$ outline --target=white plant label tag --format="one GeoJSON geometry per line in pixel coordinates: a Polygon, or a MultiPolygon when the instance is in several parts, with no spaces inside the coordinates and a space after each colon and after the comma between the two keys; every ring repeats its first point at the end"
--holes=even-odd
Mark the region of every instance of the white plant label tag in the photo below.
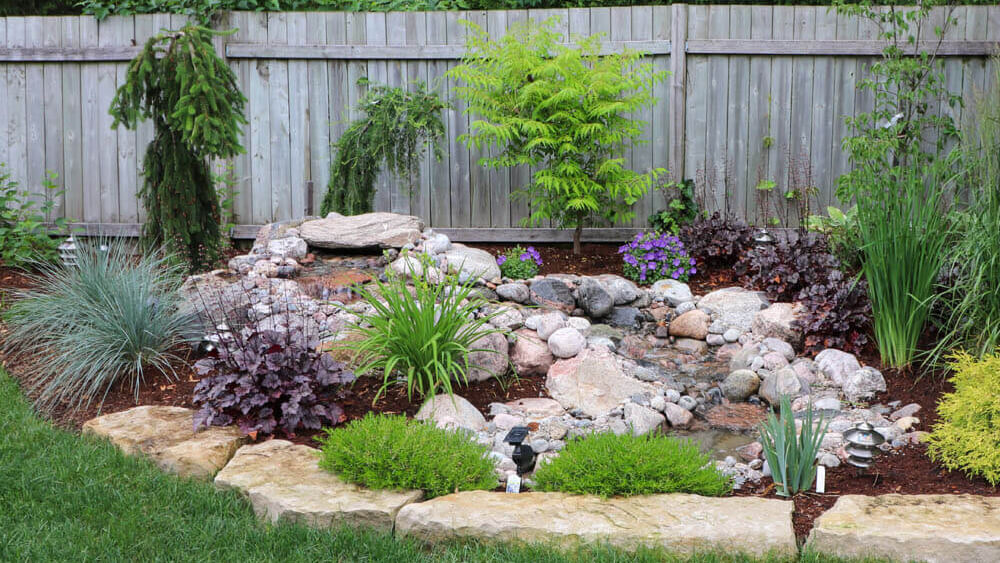
{"type": "Polygon", "coordinates": [[[521,486],[521,478],[516,475],[512,475],[507,478],[506,484],[506,493],[519,493],[521,486]]]}
{"type": "Polygon", "coordinates": [[[825,493],[825,466],[819,464],[816,471],[816,492],[820,494],[825,493]]]}

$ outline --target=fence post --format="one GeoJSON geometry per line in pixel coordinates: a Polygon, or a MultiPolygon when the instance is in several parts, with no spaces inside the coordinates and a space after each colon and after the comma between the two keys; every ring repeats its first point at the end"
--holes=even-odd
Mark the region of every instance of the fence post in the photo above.
{"type": "Polygon", "coordinates": [[[671,73],[670,80],[671,92],[669,110],[669,149],[668,166],[674,181],[684,180],[685,144],[686,82],[687,21],[688,10],[686,4],[672,4],[671,31],[670,66],[671,73]]]}

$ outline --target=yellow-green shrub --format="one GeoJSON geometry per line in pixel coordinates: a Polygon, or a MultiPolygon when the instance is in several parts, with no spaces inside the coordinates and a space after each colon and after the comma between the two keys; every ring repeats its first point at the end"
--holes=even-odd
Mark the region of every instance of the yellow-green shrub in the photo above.
{"type": "Polygon", "coordinates": [[[928,439],[930,457],[951,470],[961,470],[971,476],[981,476],[995,486],[1000,480],[1000,351],[978,359],[964,352],[953,355],[950,362],[954,392],[945,394],[938,405],[939,422],[935,424],[928,439]]]}

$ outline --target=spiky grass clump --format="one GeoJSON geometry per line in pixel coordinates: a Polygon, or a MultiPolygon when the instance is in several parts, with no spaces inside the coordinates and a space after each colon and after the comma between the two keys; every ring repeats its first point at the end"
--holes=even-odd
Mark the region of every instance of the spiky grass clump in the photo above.
{"type": "Polygon", "coordinates": [[[478,444],[463,433],[442,429],[427,423],[409,420],[404,417],[370,413],[363,418],[351,422],[342,428],[326,430],[326,436],[322,438],[322,455],[319,465],[350,482],[361,484],[373,489],[422,489],[429,498],[460,491],[493,489],[497,484],[494,465],[485,446],[478,444]]]}
{"type": "Polygon", "coordinates": [[[535,488],[542,491],[557,491],[575,494],[594,494],[602,497],[639,495],[665,493],[690,493],[711,496],[720,496],[733,490],[730,479],[716,470],[708,456],[699,452],[697,444],[690,440],[651,434],[641,436],[621,435],[606,432],[593,434],[582,439],[568,442],[562,452],[549,463],[541,465],[534,474],[535,488]]]}
{"type": "Polygon", "coordinates": [[[15,293],[13,303],[4,316],[8,331],[4,339],[5,351],[23,358],[27,377],[38,406],[43,409],[64,405],[75,408],[103,399],[113,386],[125,381],[137,396],[145,375],[150,369],[172,374],[171,364],[178,360],[172,351],[193,333],[195,317],[181,310],[178,290],[183,280],[178,262],[163,254],[133,257],[128,247],[121,243],[82,246],[78,251],[78,267],[41,263],[32,278],[34,288],[15,293]]]}
{"type": "Polygon", "coordinates": [[[358,320],[351,328],[352,338],[345,339],[342,347],[354,352],[360,365],[354,372],[360,375],[376,370],[382,370],[384,381],[376,399],[400,378],[405,381],[408,397],[426,397],[441,391],[451,395],[454,383],[466,383],[470,369],[480,367],[470,361],[470,354],[477,352],[497,353],[481,346],[482,339],[500,331],[487,323],[499,312],[477,317],[476,312],[487,303],[475,290],[473,278],[460,283],[455,275],[442,276],[424,255],[410,262],[409,275],[413,285],[408,286],[406,277],[387,268],[387,282],[376,281],[372,286],[357,288],[357,293],[374,308],[375,312],[358,320]]]}

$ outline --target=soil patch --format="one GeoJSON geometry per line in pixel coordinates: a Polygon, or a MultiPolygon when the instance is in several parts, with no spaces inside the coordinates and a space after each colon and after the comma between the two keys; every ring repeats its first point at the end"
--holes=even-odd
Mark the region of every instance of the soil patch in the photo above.
{"type": "MultiPolygon", "coordinates": [[[[622,259],[618,252],[620,244],[608,243],[582,243],[582,255],[573,255],[571,243],[544,243],[531,245],[538,251],[544,263],[539,269],[539,275],[564,274],[587,275],[613,274],[622,275],[622,259]]],[[[720,269],[712,271],[698,273],[687,282],[694,294],[703,294],[728,286],[739,285],[732,270],[720,269]]],[[[495,256],[499,256],[515,245],[515,243],[505,245],[497,244],[473,244],[468,245],[488,251],[495,256]]]]}

